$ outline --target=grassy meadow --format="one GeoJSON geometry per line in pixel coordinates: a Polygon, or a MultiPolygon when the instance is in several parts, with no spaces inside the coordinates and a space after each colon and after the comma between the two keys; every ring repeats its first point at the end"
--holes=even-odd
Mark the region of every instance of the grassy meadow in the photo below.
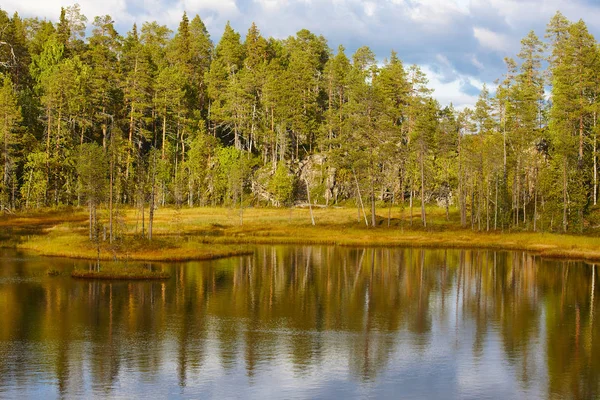
{"type": "MultiPolygon", "coordinates": [[[[390,223],[388,227],[388,209],[378,209],[377,227],[366,227],[363,215],[359,218],[356,208],[313,208],[316,225],[312,226],[309,208],[276,209],[272,208],[246,208],[241,216],[239,209],[207,208],[158,209],[155,214],[152,242],[141,236],[141,214],[135,209],[122,210],[119,227],[122,237],[111,244],[103,240],[97,245],[88,239],[88,215],[85,209],[69,209],[0,216],[0,245],[34,252],[40,255],[109,260],[156,261],[181,261],[211,259],[251,253],[252,244],[325,244],[347,246],[398,246],[499,249],[531,251],[547,257],[600,261],[600,237],[593,236],[524,232],[479,231],[460,227],[458,213],[454,210],[447,221],[445,210],[433,207],[428,209],[428,227],[423,229],[418,213],[414,213],[412,225],[407,209],[402,214],[398,208],[392,209],[390,223]]],[[[105,223],[105,216],[99,215],[105,223]]]]}

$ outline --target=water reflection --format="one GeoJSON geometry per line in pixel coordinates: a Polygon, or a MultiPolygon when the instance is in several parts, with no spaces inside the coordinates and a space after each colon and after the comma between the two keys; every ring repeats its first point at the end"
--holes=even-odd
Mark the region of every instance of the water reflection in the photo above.
{"type": "Polygon", "coordinates": [[[73,261],[35,259],[4,253],[0,261],[0,397],[26,393],[32,396],[166,396],[173,395],[217,397],[361,397],[378,396],[488,398],[595,398],[600,396],[600,354],[594,320],[596,267],[581,263],[547,261],[525,253],[481,251],[400,249],[353,249],[334,247],[259,247],[253,256],[208,262],[153,266],[171,271],[171,279],[163,282],[124,282],[74,281],[69,276],[73,261]],[[49,277],[46,273],[49,266],[66,272],[60,277],[49,277]]]}

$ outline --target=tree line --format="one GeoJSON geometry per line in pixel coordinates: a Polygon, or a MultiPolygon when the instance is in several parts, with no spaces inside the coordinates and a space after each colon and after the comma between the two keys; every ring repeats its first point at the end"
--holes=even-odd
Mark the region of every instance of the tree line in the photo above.
{"type": "Polygon", "coordinates": [[[0,158],[1,164],[0,205],[4,211],[66,205],[88,205],[90,218],[90,238],[99,233],[93,231],[99,206],[106,211],[110,240],[122,206],[136,206],[148,219],[150,236],[153,212],[160,206],[243,205],[355,204],[359,219],[369,226],[378,225],[377,208],[386,207],[389,227],[393,206],[417,215],[423,227],[428,225],[426,204],[436,203],[445,208],[448,217],[453,206],[459,210],[461,226],[479,230],[516,229],[551,231],[581,231],[594,225],[593,212],[598,200],[597,114],[600,103],[600,48],[583,21],[570,22],[559,11],[548,24],[544,42],[532,31],[523,39],[516,59],[506,58],[506,72],[498,81],[494,93],[484,87],[474,107],[457,111],[452,105],[443,107],[434,99],[425,74],[415,65],[405,66],[394,51],[381,63],[367,46],[348,56],[342,46],[332,51],[325,38],[304,30],[284,40],[263,37],[254,23],[243,37],[228,24],[216,46],[200,17],[183,15],[176,33],[156,22],[146,22],[121,36],[109,15],[94,18],[90,35],[86,35],[88,22],[77,4],[62,9],[58,23],[0,12],[0,158]]]}

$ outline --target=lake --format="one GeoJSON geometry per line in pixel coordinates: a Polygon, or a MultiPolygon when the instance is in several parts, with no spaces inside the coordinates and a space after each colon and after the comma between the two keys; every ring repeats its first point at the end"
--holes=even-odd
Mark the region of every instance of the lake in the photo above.
{"type": "Polygon", "coordinates": [[[254,255],[206,262],[147,265],[151,268],[169,271],[172,277],[165,281],[89,281],[70,278],[70,270],[88,265],[87,261],[34,257],[7,250],[0,252],[0,398],[30,397],[193,398],[273,398],[534,399],[591,399],[600,397],[600,326],[595,315],[598,304],[596,265],[581,262],[551,261],[527,253],[453,249],[351,248],[328,246],[257,246],[254,255]],[[61,276],[47,276],[50,268],[60,271],[61,276]]]}

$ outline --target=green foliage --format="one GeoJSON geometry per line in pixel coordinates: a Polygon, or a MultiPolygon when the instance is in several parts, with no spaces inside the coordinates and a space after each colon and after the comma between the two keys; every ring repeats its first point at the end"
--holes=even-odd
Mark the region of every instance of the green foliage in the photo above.
{"type": "Polygon", "coordinates": [[[206,133],[203,125],[202,128],[191,141],[190,146],[184,166],[187,171],[188,181],[188,199],[189,205],[193,205],[197,202],[204,205],[209,199],[209,186],[211,175],[214,170],[212,166],[216,157],[215,155],[219,147],[218,140],[206,133]]]}
{"type": "Polygon", "coordinates": [[[231,147],[221,147],[216,152],[216,161],[215,172],[213,178],[214,191],[213,196],[213,201],[222,201],[226,204],[234,205],[241,200],[246,185],[252,171],[252,160],[248,158],[246,153],[231,147]]]}
{"type": "Polygon", "coordinates": [[[77,164],[76,168],[77,170],[80,193],[88,203],[96,205],[104,200],[107,188],[107,178],[106,173],[107,169],[107,163],[106,156],[102,147],[94,143],[85,143],[79,147],[77,164]]]}
{"type": "Polygon", "coordinates": [[[21,195],[24,200],[24,204],[25,208],[33,207],[38,208],[44,205],[45,201],[48,181],[47,168],[46,169],[47,158],[45,152],[35,151],[28,154],[24,168],[24,183],[21,187],[21,195]]]}
{"type": "Polygon", "coordinates": [[[15,200],[13,194],[17,184],[15,179],[16,163],[15,145],[17,144],[17,138],[16,133],[21,120],[21,110],[17,102],[16,94],[12,83],[8,77],[4,77],[0,91],[0,158],[2,173],[2,177],[0,183],[0,208],[5,208],[14,207],[15,200]]]}
{"type": "Polygon", "coordinates": [[[295,185],[295,178],[293,174],[291,174],[284,162],[280,162],[269,182],[269,190],[275,200],[275,205],[288,206],[293,202],[295,185]]]}

